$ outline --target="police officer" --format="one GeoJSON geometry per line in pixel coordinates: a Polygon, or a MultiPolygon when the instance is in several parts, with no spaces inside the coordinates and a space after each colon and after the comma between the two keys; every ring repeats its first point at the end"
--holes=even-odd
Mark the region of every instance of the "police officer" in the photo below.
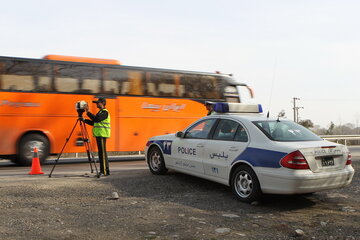
{"type": "Polygon", "coordinates": [[[207,111],[208,111],[207,115],[212,115],[214,112],[214,108],[213,110],[214,106],[215,103],[214,102],[206,101],[205,102],[205,106],[207,111]]]}
{"type": "Polygon", "coordinates": [[[107,109],[105,108],[106,104],[106,99],[101,97],[97,101],[93,101],[93,103],[96,103],[99,110],[96,116],[89,111],[89,107],[86,105],[84,109],[86,111],[87,115],[90,119],[85,119],[84,122],[88,124],[93,126],[93,135],[96,139],[98,151],[100,166],[100,174],[105,175],[105,176],[110,175],[108,160],[106,149],[106,139],[110,137],[111,128],[110,127],[110,115],[107,109]]]}

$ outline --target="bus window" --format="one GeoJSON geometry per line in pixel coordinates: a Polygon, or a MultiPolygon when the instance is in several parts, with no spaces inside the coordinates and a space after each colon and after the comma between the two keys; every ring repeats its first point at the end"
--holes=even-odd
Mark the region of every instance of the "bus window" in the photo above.
{"type": "Polygon", "coordinates": [[[72,65],[63,65],[59,64],[55,66],[54,74],[55,76],[55,89],[59,92],[66,92],[89,93],[99,93],[101,84],[100,75],[100,69],[96,67],[92,67],[72,65]]]}
{"type": "Polygon", "coordinates": [[[217,99],[221,99],[222,97],[221,84],[221,79],[214,76],[206,76],[191,74],[186,74],[182,79],[182,81],[185,86],[185,96],[191,98],[196,98],[217,99]]]}
{"type": "Polygon", "coordinates": [[[86,92],[94,93],[98,93],[100,92],[100,88],[101,82],[99,79],[84,79],[82,85],[82,89],[86,92]]]}
{"type": "Polygon", "coordinates": [[[104,90],[106,94],[119,94],[119,86],[118,81],[114,80],[104,80],[104,90]]]}
{"type": "Polygon", "coordinates": [[[146,89],[146,95],[153,96],[158,96],[157,87],[156,82],[152,82],[151,76],[152,74],[151,72],[147,72],[145,73],[146,89]]]}
{"type": "Polygon", "coordinates": [[[202,76],[200,79],[201,84],[202,86],[201,91],[202,89],[202,95],[206,97],[204,98],[211,99],[220,99],[220,91],[221,87],[216,77],[212,76],[202,76]]]}
{"type": "Polygon", "coordinates": [[[146,75],[146,80],[147,94],[151,96],[176,96],[176,95],[175,74],[159,72],[147,72],[146,75]]]}
{"type": "Polygon", "coordinates": [[[78,81],[76,78],[57,77],[56,77],[55,80],[55,89],[59,92],[75,92],[79,90],[78,81]]]}
{"type": "Polygon", "coordinates": [[[183,77],[179,74],[174,74],[175,89],[174,96],[177,97],[183,97],[185,93],[185,86],[181,84],[181,79],[183,77]]]}
{"type": "Polygon", "coordinates": [[[13,61],[9,60],[2,63],[0,72],[1,76],[0,81],[1,81],[0,85],[2,90],[21,91],[49,91],[51,88],[51,83],[49,75],[51,68],[49,64],[39,62],[17,61],[13,61]]]}
{"type": "Polygon", "coordinates": [[[3,89],[3,81],[2,79],[5,72],[5,64],[4,62],[0,62],[0,90],[3,89]]]}
{"type": "Polygon", "coordinates": [[[175,94],[175,88],[174,75],[172,74],[166,73],[162,73],[157,77],[159,77],[158,82],[159,80],[158,87],[158,91],[161,97],[162,96],[174,96],[175,94]]]}
{"type": "MultiPolygon", "coordinates": [[[[124,82],[128,82],[127,71],[128,70],[118,69],[109,68],[105,68],[103,69],[104,89],[105,93],[110,94],[119,94],[123,91],[121,91],[121,86],[122,86],[124,82]]],[[[128,92],[128,91],[129,90],[125,91],[128,92]]]]}
{"type": "Polygon", "coordinates": [[[33,80],[32,76],[26,76],[12,75],[4,74],[2,77],[2,87],[4,90],[19,91],[32,91],[34,88],[33,80]]]}
{"type": "Polygon", "coordinates": [[[122,94],[138,95],[142,95],[144,94],[144,90],[142,81],[143,77],[143,72],[139,71],[128,71],[128,82],[123,82],[122,89],[122,94]]]}
{"type": "Polygon", "coordinates": [[[51,78],[49,77],[45,77],[46,76],[42,77],[39,77],[38,82],[38,90],[41,91],[46,92],[51,91],[52,87],[51,89],[51,78]]]}
{"type": "Polygon", "coordinates": [[[192,74],[186,74],[182,79],[182,81],[185,87],[185,97],[190,98],[202,98],[200,90],[201,92],[201,87],[199,79],[199,76],[192,74]]]}

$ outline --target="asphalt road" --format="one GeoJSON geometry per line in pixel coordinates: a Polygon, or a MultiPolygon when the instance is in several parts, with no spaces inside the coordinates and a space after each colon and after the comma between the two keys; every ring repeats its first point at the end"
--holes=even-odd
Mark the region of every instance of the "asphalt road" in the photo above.
{"type": "Polygon", "coordinates": [[[298,196],[267,195],[257,204],[253,205],[240,202],[235,198],[228,187],[212,182],[172,171],[163,176],[156,176],[150,173],[144,161],[116,161],[110,163],[112,174],[108,177],[95,178],[91,173],[87,162],[70,164],[60,161],[56,167],[51,178],[47,176],[53,167],[52,163],[41,166],[46,175],[27,175],[31,167],[18,167],[11,165],[0,167],[0,197],[2,217],[0,221],[0,239],[105,239],[225,239],[356,239],[360,238],[360,207],[358,195],[360,191],[360,156],[354,156],[353,163],[356,172],[352,183],[345,188],[298,196]],[[111,200],[111,195],[115,190],[119,195],[119,201],[111,200]]]}
{"type": "MultiPolygon", "coordinates": [[[[52,161],[47,164],[41,166],[41,169],[44,175],[48,175],[52,172],[51,177],[65,176],[70,176],[90,175],[92,174],[91,169],[93,170],[93,174],[97,173],[93,163],[90,168],[90,165],[87,160],[75,160],[67,159],[65,160],[59,160],[58,164],[54,168],[54,161],[52,161]]],[[[4,162],[0,164],[0,178],[17,177],[22,179],[32,177],[29,173],[32,167],[20,167],[10,162],[4,162]]],[[[147,170],[148,168],[144,160],[121,160],[119,161],[112,161],[110,164],[110,168],[112,172],[131,170],[141,170],[139,169],[147,170]]]]}

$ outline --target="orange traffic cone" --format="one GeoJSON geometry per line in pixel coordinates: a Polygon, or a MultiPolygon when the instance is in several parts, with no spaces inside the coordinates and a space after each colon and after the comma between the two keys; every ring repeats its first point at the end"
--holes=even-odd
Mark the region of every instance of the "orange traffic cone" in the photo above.
{"type": "Polygon", "coordinates": [[[38,149],[36,148],[34,148],[34,156],[32,160],[32,168],[30,172],[28,173],[31,175],[44,174],[41,169],[40,162],[38,155],[38,149]]]}

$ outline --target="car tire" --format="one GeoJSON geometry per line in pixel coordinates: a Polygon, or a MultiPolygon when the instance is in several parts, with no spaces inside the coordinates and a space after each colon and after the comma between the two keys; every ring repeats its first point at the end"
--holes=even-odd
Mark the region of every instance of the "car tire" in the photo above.
{"type": "Polygon", "coordinates": [[[262,195],[262,193],[259,181],[255,173],[250,167],[246,165],[243,165],[236,168],[231,177],[231,180],[230,185],[233,192],[240,201],[249,203],[260,199],[262,195]]]}
{"type": "Polygon", "coordinates": [[[34,155],[33,151],[35,147],[38,149],[38,156],[41,163],[44,163],[47,157],[49,156],[50,148],[48,139],[44,135],[31,133],[33,134],[28,134],[23,137],[22,138],[19,143],[18,150],[18,154],[16,159],[16,163],[23,166],[29,166],[32,164],[32,160],[34,156],[34,155]]]}
{"type": "Polygon", "coordinates": [[[161,175],[166,173],[168,169],[166,168],[164,159],[163,155],[161,151],[158,147],[152,147],[149,152],[148,157],[148,165],[151,172],[156,175],[161,175]]]}

